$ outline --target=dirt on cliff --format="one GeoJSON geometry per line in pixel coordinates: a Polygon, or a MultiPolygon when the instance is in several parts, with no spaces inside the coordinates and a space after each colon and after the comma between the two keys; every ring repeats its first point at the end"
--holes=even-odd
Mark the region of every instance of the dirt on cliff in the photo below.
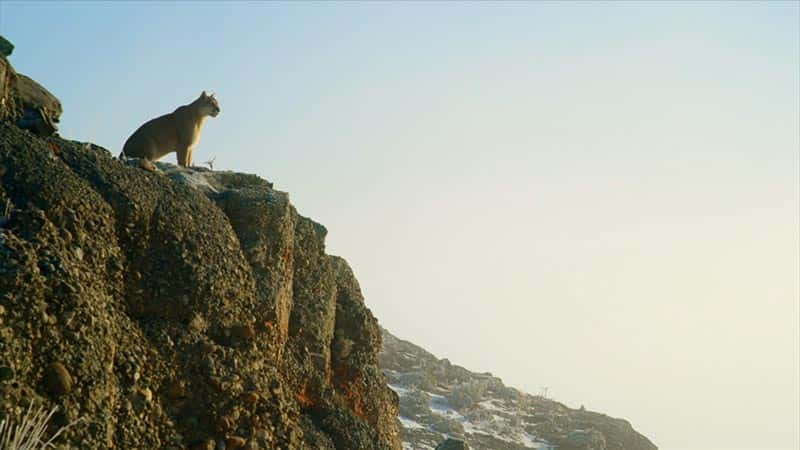
{"type": "Polygon", "coordinates": [[[257,176],[227,172],[195,171],[162,164],[162,173],[151,173],[118,161],[104,148],[54,137],[41,138],[0,120],[0,418],[19,420],[30,403],[60,408],[52,424],[53,428],[78,420],[57,442],[63,448],[197,449],[268,448],[295,449],[400,449],[397,421],[398,401],[377,365],[382,335],[360,292],[359,285],[344,259],[325,254],[325,227],[298,214],[285,194],[257,176]]]}

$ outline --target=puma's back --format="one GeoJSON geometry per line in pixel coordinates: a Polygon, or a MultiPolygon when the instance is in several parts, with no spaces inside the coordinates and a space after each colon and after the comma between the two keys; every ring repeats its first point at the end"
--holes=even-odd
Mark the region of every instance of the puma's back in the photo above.
{"type": "Polygon", "coordinates": [[[177,129],[178,125],[175,120],[174,113],[169,113],[156,118],[149,121],[140,126],[126,141],[123,148],[123,152],[126,156],[131,157],[143,158],[151,160],[157,160],[169,153],[176,151],[178,139],[178,133],[177,129]]]}
{"type": "Polygon", "coordinates": [[[214,95],[207,95],[204,90],[200,97],[191,103],[180,107],[171,113],[160,116],[143,124],[128,138],[123,147],[123,154],[128,157],[135,157],[150,161],[155,161],[172,152],[178,152],[178,164],[185,166],[191,165],[192,155],[192,150],[198,143],[202,126],[208,116],[216,117],[220,110],[219,105],[214,95]]]}

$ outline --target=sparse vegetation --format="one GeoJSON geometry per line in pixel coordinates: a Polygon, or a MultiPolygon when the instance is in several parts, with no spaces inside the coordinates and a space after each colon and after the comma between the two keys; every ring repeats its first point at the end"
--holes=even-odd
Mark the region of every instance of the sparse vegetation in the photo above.
{"type": "Polygon", "coordinates": [[[433,415],[430,424],[431,428],[435,431],[448,435],[462,437],[464,436],[464,428],[462,424],[455,419],[438,415],[433,415]]]}
{"type": "Polygon", "coordinates": [[[0,450],[42,450],[55,447],[53,443],[57,437],[67,429],[77,422],[73,422],[58,430],[46,441],[44,440],[49,421],[59,407],[55,407],[48,412],[41,406],[34,410],[32,403],[18,425],[16,425],[8,418],[4,419],[0,424],[0,450]]]}
{"type": "Polygon", "coordinates": [[[415,390],[401,397],[399,406],[400,408],[400,414],[406,417],[415,418],[431,414],[431,411],[429,405],[431,398],[425,391],[415,390]]]}
{"type": "Polygon", "coordinates": [[[479,380],[470,380],[455,387],[451,391],[447,396],[447,399],[450,404],[457,409],[467,409],[480,402],[487,388],[487,381],[478,379],[479,380]]]}

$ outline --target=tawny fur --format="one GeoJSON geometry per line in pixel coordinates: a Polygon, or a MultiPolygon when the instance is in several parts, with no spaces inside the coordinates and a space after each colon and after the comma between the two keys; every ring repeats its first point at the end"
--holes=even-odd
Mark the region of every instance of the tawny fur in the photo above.
{"type": "Polygon", "coordinates": [[[202,128],[207,116],[216,117],[220,111],[219,104],[213,94],[207,95],[204,90],[201,95],[190,104],[179,107],[174,111],[151,120],[140,126],[125,142],[121,156],[140,158],[142,167],[152,171],[151,161],[156,161],[173,152],[177,152],[177,160],[179,165],[186,167],[192,166],[193,156],[193,151],[199,142],[202,128]]]}

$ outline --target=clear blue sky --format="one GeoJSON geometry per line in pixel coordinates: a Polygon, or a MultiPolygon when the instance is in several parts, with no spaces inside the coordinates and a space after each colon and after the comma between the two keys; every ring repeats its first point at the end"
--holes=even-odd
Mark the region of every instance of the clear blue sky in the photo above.
{"type": "Polygon", "coordinates": [[[127,136],[142,122],[192,100],[203,89],[216,92],[223,112],[207,123],[195,161],[216,157],[216,168],[258,173],[288,192],[300,211],[327,225],[329,250],[351,261],[373,312],[393,332],[473,370],[492,372],[511,384],[535,393],[545,384],[556,399],[626,418],[665,450],[796,450],[800,444],[799,254],[800,176],[800,13],[797,2],[423,3],[0,2],[0,32],[18,46],[10,59],[17,69],[48,86],[63,102],[62,135],[95,142],[117,153],[127,136]]]}

